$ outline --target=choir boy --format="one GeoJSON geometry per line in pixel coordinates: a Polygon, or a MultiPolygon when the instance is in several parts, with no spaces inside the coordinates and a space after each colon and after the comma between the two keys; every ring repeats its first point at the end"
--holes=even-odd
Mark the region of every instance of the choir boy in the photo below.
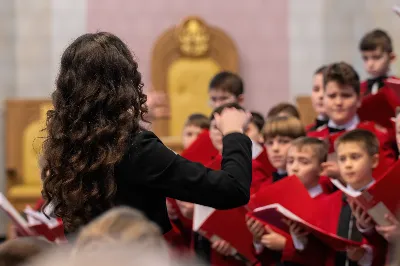
{"type": "Polygon", "coordinates": [[[262,130],[264,126],[265,122],[265,120],[261,114],[257,112],[251,112],[252,117],[245,131],[245,134],[253,141],[260,144],[264,144],[264,138],[262,130]]]}
{"type": "MultiPolygon", "coordinates": [[[[328,152],[328,146],[325,142],[315,138],[305,137],[301,137],[292,141],[287,156],[286,168],[289,176],[296,175],[301,181],[307,189],[312,198],[320,200],[325,198],[330,194],[330,190],[325,188],[319,183],[322,170],[321,164],[326,161],[328,152]]],[[[282,235],[272,230],[269,226],[265,226],[261,223],[250,218],[248,222],[249,227],[255,238],[255,247],[260,254],[264,248],[281,252],[280,260],[282,264],[295,263],[298,265],[309,265],[313,258],[312,252],[303,252],[296,250],[295,246],[292,239],[289,235],[282,235]]],[[[276,262],[271,260],[271,256],[265,255],[260,256],[261,264],[268,265],[276,262]]]]}
{"type": "Polygon", "coordinates": [[[324,88],[323,78],[324,72],[327,68],[328,67],[324,65],[317,69],[314,74],[313,79],[313,85],[312,89],[311,98],[313,108],[317,115],[315,122],[307,126],[306,129],[307,132],[311,131],[315,131],[317,128],[327,124],[328,120],[328,118],[325,111],[323,100],[324,92],[324,88]]]}
{"type": "MultiPolygon", "coordinates": [[[[322,244],[318,245],[307,243],[305,249],[312,249],[316,255],[315,259],[320,261],[320,265],[333,266],[357,266],[373,266],[384,265],[387,247],[387,243],[376,231],[372,220],[364,210],[348,199],[345,194],[339,190],[329,196],[321,202],[320,224],[322,228],[331,233],[334,233],[341,237],[362,243],[362,247],[349,247],[346,252],[336,252],[322,244]]],[[[337,160],[341,175],[349,190],[358,191],[362,191],[374,184],[373,169],[378,165],[379,159],[379,141],[371,131],[360,129],[347,132],[336,140],[335,145],[337,152],[337,160]]]]}
{"type": "MultiPolygon", "coordinates": [[[[226,241],[219,240],[212,243],[195,232],[193,239],[194,241],[194,247],[197,254],[211,264],[216,266],[229,265],[246,265],[241,261],[237,260],[231,256],[232,247],[226,241]]],[[[220,169],[222,157],[223,144],[222,139],[223,137],[216,125],[215,115],[221,113],[226,108],[234,108],[244,110],[238,103],[229,103],[220,106],[213,111],[210,118],[210,125],[209,134],[212,144],[219,154],[205,166],[209,168],[216,170],[220,169]]],[[[257,191],[259,186],[268,178],[261,172],[255,173],[253,168],[253,177],[251,189],[251,192],[257,191]]],[[[188,211],[188,206],[182,206],[184,211],[188,211]]],[[[188,212],[193,215],[193,210],[188,212]]]]}
{"type": "Polygon", "coordinates": [[[290,103],[282,102],[272,107],[267,114],[267,119],[277,116],[292,116],[297,118],[300,119],[300,114],[296,107],[290,103]]]}
{"type": "Polygon", "coordinates": [[[330,188],[320,184],[320,177],[323,171],[322,165],[327,159],[329,146],[323,141],[316,138],[306,137],[302,137],[293,141],[288,151],[286,167],[289,176],[296,175],[307,189],[311,197],[316,199],[324,197],[332,192],[330,188]]]}
{"type": "MultiPolygon", "coordinates": [[[[292,141],[305,135],[305,130],[300,120],[292,116],[275,116],[267,120],[264,129],[264,135],[266,143],[268,158],[272,165],[277,171],[272,174],[267,181],[263,183],[262,188],[287,176],[286,164],[287,158],[287,153],[292,141]]],[[[280,253],[286,245],[286,238],[269,228],[265,228],[261,223],[250,217],[247,222],[247,226],[254,237],[255,247],[255,251],[258,255],[263,265],[267,265],[280,260],[280,253]],[[264,246],[268,244],[268,249],[274,253],[273,257],[269,255],[269,251],[264,250],[264,246]],[[263,245],[261,242],[261,238],[265,235],[264,240],[268,242],[263,245]]]]}
{"type": "Polygon", "coordinates": [[[244,87],[242,79],[236,74],[227,71],[223,71],[215,75],[210,82],[208,91],[209,95],[209,102],[210,106],[214,109],[224,104],[231,103],[237,103],[241,105],[244,100],[244,87]]]}
{"type": "Polygon", "coordinates": [[[383,87],[385,86],[384,81],[389,77],[394,78],[390,73],[390,66],[395,59],[392,42],[390,37],[384,30],[376,29],[367,33],[361,40],[359,44],[359,49],[361,53],[364,64],[364,68],[370,78],[361,83],[361,95],[375,94],[383,87]]]}
{"type": "Polygon", "coordinates": [[[182,140],[183,148],[185,149],[189,147],[196,139],[201,132],[205,129],[209,129],[209,118],[202,114],[198,114],[197,113],[190,115],[187,119],[184,126],[182,134],[182,140]]]}
{"type": "MultiPolygon", "coordinates": [[[[341,62],[329,65],[324,73],[324,105],[326,113],[329,118],[327,125],[321,126],[314,131],[308,133],[308,136],[329,140],[335,139],[346,131],[352,130],[358,128],[369,130],[378,137],[380,144],[380,155],[378,168],[376,170],[377,176],[395,162],[395,153],[387,130],[373,122],[367,121],[360,122],[357,111],[361,104],[359,75],[348,63],[341,62]]],[[[340,177],[336,161],[329,161],[324,164],[324,171],[326,175],[337,178],[340,177]]]]}
{"type": "MultiPolygon", "coordinates": [[[[383,236],[391,245],[398,245],[396,244],[400,238],[400,224],[399,219],[395,217],[391,214],[387,214],[386,213],[385,218],[387,220],[388,224],[387,226],[378,226],[377,224],[376,228],[377,232],[383,236]]],[[[396,135],[396,139],[398,150],[400,147],[400,110],[399,106],[396,110],[395,125],[396,135]]],[[[391,256],[389,257],[393,257],[394,254],[390,254],[391,256]]],[[[390,250],[393,251],[395,250],[390,250]]]]}

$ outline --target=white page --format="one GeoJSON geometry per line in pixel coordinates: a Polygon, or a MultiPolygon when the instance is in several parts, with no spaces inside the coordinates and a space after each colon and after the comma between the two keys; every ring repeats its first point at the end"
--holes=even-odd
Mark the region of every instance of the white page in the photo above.
{"type": "Polygon", "coordinates": [[[209,207],[196,204],[194,205],[193,224],[193,231],[198,231],[201,226],[215,210],[214,208],[209,207]]]}
{"type": "Polygon", "coordinates": [[[391,224],[390,222],[385,219],[385,215],[389,214],[394,216],[386,206],[383,202],[380,202],[374,206],[367,211],[368,215],[375,221],[375,223],[381,226],[390,226],[391,224]]]}
{"type": "Polygon", "coordinates": [[[0,193],[0,208],[2,208],[6,213],[13,221],[14,222],[18,223],[18,225],[24,228],[26,232],[32,233],[33,232],[29,229],[29,225],[28,223],[20,214],[2,193],[0,193]]]}
{"type": "Polygon", "coordinates": [[[47,218],[44,214],[40,212],[35,211],[30,207],[28,205],[24,211],[24,212],[27,216],[27,217],[35,220],[41,223],[46,224],[49,228],[53,228],[59,225],[59,221],[55,218],[47,218]]]}
{"type": "Polygon", "coordinates": [[[361,196],[362,192],[356,191],[352,191],[346,188],[339,180],[335,179],[330,179],[330,180],[335,186],[346,194],[354,198],[361,196]]]}

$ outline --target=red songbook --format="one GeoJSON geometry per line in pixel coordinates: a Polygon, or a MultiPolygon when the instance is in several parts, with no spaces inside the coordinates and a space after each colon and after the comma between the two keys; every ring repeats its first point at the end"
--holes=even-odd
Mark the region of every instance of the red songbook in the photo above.
{"type": "Polygon", "coordinates": [[[177,219],[181,221],[183,226],[187,228],[191,228],[192,226],[192,220],[185,217],[182,213],[175,199],[169,198],[167,198],[168,203],[171,204],[172,208],[176,211],[177,217],[177,219]]]}
{"type": "Polygon", "coordinates": [[[64,233],[64,228],[61,221],[54,219],[48,219],[44,214],[34,211],[28,207],[25,211],[28,220],[25,220],[21,215],[7,199],[1,192],[0,195],[0,207],[7,215],[11,219],[13,223],[16,227],[21,236],[44,236],[47,240],[59,243],[67,242],[64,233]]]}
{"type": "Polygon", "coordinates": [[[322,242],[331,248],[337,251],[344,251],[350,246],[361,246],[361,243],[349,240],[328,232],[299,217],[299,216],[285,208],[279,204],[272,204],[262,207],[258,208],[253,211],[251,215],[256,218],[264,222],[288,233],[290,233],[289,228],[283,221],[283,219],[289,219],[298,223],[304,226],[312,234],[316,237],[322,242]]]}
{"type": "Polygon", "coordinates": [[[234,249],[232,256],[240,260],[252,263],[255,263],[257,260],[253,251],[253,237],[247,227],[245,217],[248,211],[248,208],[243,207],[227,210],[217,210],[207,207],[196,205],[195,216],[195,220],[193,230],[198,232],[205,237],[211,242],[222,239],[229,243],[234,249]]]}
{"type": "Polygon", "coordinates": [[[298,177],[294,176],[288,176],[278,181],[273,183],[266,186],[262,186],[257,193],[253,195],[249,204],[249,208],[252,209],[272,204],[277,203],[288,209],[292,211],[300,209],[301,213],[296,213],[302,217],[308,217],[312,218],[313,214],[309,210],[313,204],[314,200],[310,197],[309,193],[305,187],[301,182],[298,177]]]}
{"type": "Polygon", "coordinates": [[[365,210],[372,218],[376,224],[383,226],[387,226],[391,224],[385,219],[385,214],[396,214],[399,206],[400,200],[398,189],[400,186],[400,161],[397,161],[394,166],[387,171],[382,177],[376,179],[376,182],[368,188],[361,192],[357,191],[352,191],[348,189],[337,180],[331,180],[334,185],[340,189],[348,196],[348,200],[353,200],[365,210]]]}
{"type": "Polygon", "coordinates": [[[199,134],[197,138],[188,148],[183,151],[182,150],[181,156],[191,161],[200,163],[204,165],[208,163],[219,154],[219,153],[213,145],[209,136],[209,131],[205,129],[199,134]]]}
{"type": "Polygon", "coordinates": [[[373,95],[368,95],[363,97],[362,104],[358,111],[358,115],[361,121],[373,121],[378,124],[387,128],[393,128],[393,124],[391,118],[395,116],[396,107],[400,105],[400,81],[396,79],[387,79],[385,82],[385,86],[379,90],[379,92],[373,95]]]}

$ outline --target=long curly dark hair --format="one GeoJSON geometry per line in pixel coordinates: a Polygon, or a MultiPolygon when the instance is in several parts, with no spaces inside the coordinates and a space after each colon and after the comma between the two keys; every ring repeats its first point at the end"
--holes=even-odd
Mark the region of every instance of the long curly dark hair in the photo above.
{"type": "Polygon", "coordinates": [[[48,134],[43,146],[43,157],[45,166],[42,171],[43,187],[42,193],[46,202],[44,208],[51,204],[56,216],[62,218],[66,231],[72,232],[113,206],[117,189],[114,170],[117,163],[121,161],[128,148],[133,136],[140,131],[140,122],[147,111],[146,96],[142,90],[143,86],[137,64],[128,48],[118,37],[106,32],[91,34],[86,34],[76,39],[65,51],[61,60],[61,67],[56,83],[56,89],[52,95],[54,110],[48,111],[46,128],[48,134]]]}

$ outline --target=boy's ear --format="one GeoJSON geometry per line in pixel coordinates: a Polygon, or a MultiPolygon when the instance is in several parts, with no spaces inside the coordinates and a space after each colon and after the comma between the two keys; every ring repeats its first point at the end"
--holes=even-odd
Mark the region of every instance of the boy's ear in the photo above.
{"type": "Polygon", "coordinates": [[[244,102],[244,94],[240,94],[237,98],[237,100],[238,104],[242,106],[244,102]]]}
{"type": "Polygon", "coordinates": [[[261,143],[265,143],[265,139],[262,133],[260,133],[259,136],[258,142],[261,143]]]}
{"type": "Polygon", "coordinates": [[[357,104],[357,109],[359,109],[360,108],[362,104],[361,95],[358,95],[357,104]]]}
{"type": "Polygon", "coordinates": [[[371,164],[373,170],[374,169],[378,166],[379,160],[379,153],[376,154],[372,156],[372,160],[371,164]]]}
{"type": "Polygon", "coordinates": [[[396,54],[394,52],[390,52],[392,53],[389,53],[389,58],[391,62],[395,60],[396,58],[396,54]]]}

